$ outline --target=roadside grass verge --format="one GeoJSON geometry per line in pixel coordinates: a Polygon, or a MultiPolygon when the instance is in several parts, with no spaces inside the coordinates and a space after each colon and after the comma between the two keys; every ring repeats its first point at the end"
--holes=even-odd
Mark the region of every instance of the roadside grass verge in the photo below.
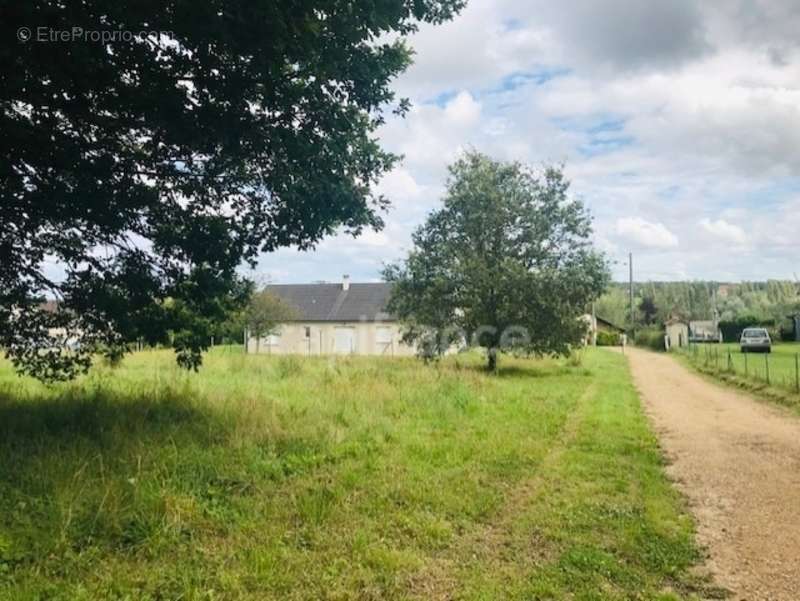
{"type": "Polygon", "coordinates": [[[800,361],[800,344],[792,343],[782,343],[774,344],[772,354],[741,353],[738,345],[733,343],[717,345],[703,345],[694,347],[690,350],[676,353],[683,363],[701,373],[727,385],[747,391],[764,400],[783,405],[800,414],[800,395],[797,391],[800,361]]]}
{"type": "Polygon", "coordinates": [[[428,367],[412,359],[255,357],[219,347],[210,353],[200,374],[180,372],[166,350],[130,355],[119,368],[98,367],[75,383],[49,387],[15,376],[6,362],[0,362],[0,599],[178,599],[201,600],[242,599],[689,599],[704,585],[690,574],[697,560],[692,525],[680,498],[664,477],[661,455],[643,416],[622,355],[600,351],[587,351],[582,362],[502,358],[500,375],[486,374],[479,358],[459,356],[428,367]]]}

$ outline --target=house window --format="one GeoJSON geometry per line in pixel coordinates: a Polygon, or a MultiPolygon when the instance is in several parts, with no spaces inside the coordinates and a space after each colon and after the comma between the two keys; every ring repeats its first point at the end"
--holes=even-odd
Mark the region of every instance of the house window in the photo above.
{"type": "Polygon", "coordinates": [[[281,335],[280,331],[276,331],[266,336],[266,342],[268,346],[280,346],[281,335]]]}
{"type": "Polygon", "coordinates": [[[386,326],[378,326],[376,329],[376,340],[377,344],[382,345],[392,344],[392,331],[390,327],[386,326]]]}
{"type": "Polygon", "coordinates": [[[311,337],[311,329],[309,326],[305,326],[304,331],[305,338],[307,338],[307,339],[311,337]]]}
{"type": "Polygon", "coordinates": [[[355,330],[351,327],[336,327],[334,330],[334,352],[339,353],[351,353],[355,352],[355,330]]]}

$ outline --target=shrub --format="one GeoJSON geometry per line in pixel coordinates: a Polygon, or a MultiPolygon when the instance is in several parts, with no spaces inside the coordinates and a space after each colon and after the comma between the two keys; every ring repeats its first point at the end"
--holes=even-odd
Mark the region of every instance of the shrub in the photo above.
{"type": "Polygon", "coordinates": [[[597,346],[621,346],[621,338],[619,334],[615,332],[598,331],[596,341],[597,346]]]}
{"type": "Polygon", "coordinates": [[[664,339],[665,333],[659,328],[649,327],[651,328],[644,328],[635,332],[634,343],[638,346],[649,348],[658,351],[665,351],[664,339]]]}

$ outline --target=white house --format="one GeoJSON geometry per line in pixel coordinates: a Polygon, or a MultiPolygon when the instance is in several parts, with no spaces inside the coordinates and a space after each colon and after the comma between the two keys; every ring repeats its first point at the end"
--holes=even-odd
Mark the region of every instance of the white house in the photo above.
{"type": "Polygon", "coordinates": [[[350,283],[347,275],[340,284],[327,283],[315,284],[269,285],[266,289],[294,308],[297,314],[296,319],[282,324],[274,334],[259,339],[248,335],[246,349],[247,353],[321,355],[340,354],[406,356],[415,354],[414,347],[402,343],[399,322],[386,311],[392,285],[388,283],[350,283]]]}

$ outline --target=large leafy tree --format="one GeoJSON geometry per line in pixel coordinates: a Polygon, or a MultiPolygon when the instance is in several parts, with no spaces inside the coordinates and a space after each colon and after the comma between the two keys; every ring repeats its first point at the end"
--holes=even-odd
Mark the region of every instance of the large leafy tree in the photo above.
{"type": "Polygon", "coordinates": [[[580,318],[589,304],[601,294],[610,279],[604,256],[594,251],[590,242],[591,218],[581,202],[568,196],[568,184],[560,168],[549,167],[539,174],[522,164],[498,162],[476,152],[468,152],[452,165],[442,209],[435,211],[413,235],[413,248],[405,261],[386,267],[385,278],[395,284],[389,308],[406,322],[404,337],[430,356],[443,352],[461,337],[487,349],[489,369],[496,369],[497,351],[505,349],[537,354],[565,354],[585,336],[586,324],[580,318]]]}
{"type": "Polygon", "coordinates": [[[373,184],[398,158],[380,148],[374,136],[386,110],[406,111],[407,101],[396,101],[388,83],[410,63],[410,52],[402,39],[420,23],[450,19],[464,0],[228,0],[222,1],[168,0],[132,2],[43,0],[35,2],[5,2],[0,9],[0,251],[0,342],[20,370],[48,379],[68,378],[88,366],[90,353],[100,348],[114,355],[133,337],[159,343],[172,330],[180,364],[196,368],[213,324],[248,294],[235,269],[258,253],[289,245],[307,249],[338,227],[355,234],[365,227],[380,228],[385,199],[370,192],[373,184]],[[65,352],[55,331],[79,338],[81,346],[65,352]],[[42,298],[58,299],[58,311],[43,311],[42,298]]]}

